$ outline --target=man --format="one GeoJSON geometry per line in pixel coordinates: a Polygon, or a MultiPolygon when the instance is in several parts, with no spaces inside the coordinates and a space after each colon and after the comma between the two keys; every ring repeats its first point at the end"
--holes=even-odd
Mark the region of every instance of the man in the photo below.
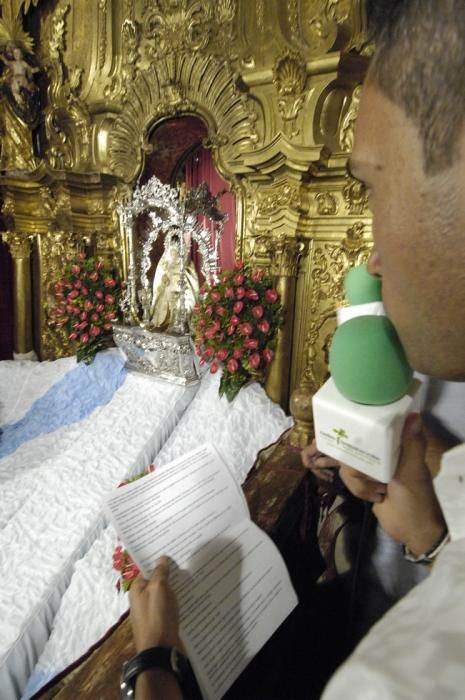
{"type": "MultiPolygon", "coordinates": [[[[465,2],[461,0],[392,0],[373,3],[376,49],[363,90],[350,167],[354,175],[366,184],[373,217],[374,250],[368,268],[382,278],[385,309],[395,326],[414,369],[439,378],[465,381],[465,2]]],[[[436,699],[464,697],[465,677],[465,444],[446,454],[434,488],[425,460],[425,446],[420,417],[412,414],[406,422],[400,460],[394,479],[383,486],[342,465],[339,474],[353,493],[374,503],[373,510],[381,526],[405,547],[411,560],[436,560],[431,575],[395,606],[370,632],[330,682],[323,699],[357,698],[436,699]]],[[[163,603],[169,594],[166,565],[163,561],[152,578],[160,583],[154,595],[163,603]]],[[[141,602],[136,588],[132,601],[133,615],[141,602]]],[[[163,625],[151,643],[160,644],[164,641],[163,625]]],[[[324,467],[326,458],[313,455],[315,466],[324,467]]]]}

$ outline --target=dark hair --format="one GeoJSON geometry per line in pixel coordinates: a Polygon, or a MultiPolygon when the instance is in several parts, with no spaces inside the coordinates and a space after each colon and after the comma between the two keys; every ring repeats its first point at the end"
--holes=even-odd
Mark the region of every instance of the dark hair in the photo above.
{"type": "Polygon", "coordinates": [[[423,142],[424,166],[426,174],[433,174],[449,167],[457,154],[457,141],[465,119],[465,0],[368,0],[367,10],[370,33],[377,47],[367,76],[396,104],[402,108],[417,127],[423,142]]]}

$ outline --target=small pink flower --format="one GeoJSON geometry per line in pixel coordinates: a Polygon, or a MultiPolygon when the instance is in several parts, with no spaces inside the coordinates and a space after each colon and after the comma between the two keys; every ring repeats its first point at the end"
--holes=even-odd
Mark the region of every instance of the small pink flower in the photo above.
{"type": "Polygon", "coordinates": [[[90,300],[86,300],[84,304],[84,307],[85,311],[91,311],[93,307],[93,305],[91,301],[90,300]]]}
{"type": "Polygon", "coordinates": [[[113,295],[109,294],[106,294],[105,297],[105,303],[111,305],[113,304],[115,300],[113,295]]]}
{"type": "Polygon", "coordinates": [[[103,329],[106,331],[111,331],[112,329],[112,324],[110,323],[107,323],[103,324],[103,329]]]}
{"type": "Polygon", "coordinates": [[[237,273],[233,278],[233,282],[235,286],[239,287],[242,285],[243,285],[245,278],[244,274],[240,273],[237,273]]]}
{"type": "Polygon", "coordinates": [[[82,322],[77,325],[77,329],[79,330],[83,330],[88,326],[88,322],[85,320],[82,321],[82,322]]]}
{"type": "Polygon", "coordinates": [[[80,273],[81,269],[79,265],[72,265],[71,270],[72,274],[77,275],[80,273]]]}
{"type": "Polygon", "coordinates": [[[63,281],[60,280],[54,284],[54,289],[58,292],[62,291],[64,287],[65,286],[63,281]]]}
{"type": "Polygon", "coordinates": [[[244,306],[244,303],[241,301],[236,301],[233,306],[233,310],[235,314],[237,314],[241,312],[244,306]]]}
{"type": "Polygon", "coordinates": [[[243,355],[243,351],[241,350],[234,350],[233,353],[233,358],[237,360],[240,359],[243,355]]]}
{"type": "Polygon", "coordinates": [[[104,295],[102,291],[99,290],[95,292],[95,295],[97,299],[103,299],[104,297],[104,295]]]}
{"type": "Polygon", "coordinates": [[[111,312],[106,313],[106,319],[112,321],[110,320],[114,320],[116,317],[116,313],[113,311],[109,311],[111,312]]]}
{"type": "Polygon", "coordinates": [[[63,292],[56,292],[55,294],[55,298],[58,300],[64,300],[65,296],[63,292]]]}
{"type": "Polygon", "coordinates": [[[273,288],[269,288],[265,293],[265,299],[270,303],[274,303],[278,298],[278,292],[273,288]]]}
{"type": "Polygon", "coordinates": [[[68,299],[74,299],[78,297],[79,296],[79,292],[75,289],[68,293],[68,299]]]}
{"type": "Polygon", "coordinates": [[[215,302],[219,302],[221,299],[221,294],[217,291],[216,290],[211,292],[211,299],[215,302]]]}
{"type": "Polygon", "coordinates": [[[126,566],[122,572],[122,576],[123,580],[127,581],[131,581],[136,578],[139,574],[140,573],[138,568],[136,564],[135,563],[131,563],[127,567],[126,566]]]}
{"type": "Polygon", "coordinates": [[[231,325],[235,325],[233,326],[239,325],[240,321],[239,317],[237,315],[233,314],[231,317],[230,322],[231,325]]]}
{"type": "Polygon", "coordinates": [[[86,321],[87,319],[87,314],[84,310],[84,312],[80,313],[79,317],[81,321],[86,321]]]}
{"type": "Polygon", "coordinates": [[[253,289],[247,289],[245,293],[246,298],[255,301],[257,301],[259,298],[257,291],[253,289]]]}
{"type": "Polygon", "coordinates": [[[213,357],[214,353],[214,348],[212,347],[207,347],[203,353],[203,359],[207,361],[208,360],[213,357]]]}
{"type": "Polygon", "coordinates": [[[93,313],[90,318],[94,323],[98,321],[99,321],[100,317],[97,313],[93,313]]]}
{"type": "Polygon", "coordinates": [[[274,351],[269,348],[265,348],[262,353],[264,360],[268,363],[270,363],[272,360],[274,356],[274,351]]]}
{"type": "Polygon", "coordinates": [[[246,292],[244,288],[243,287],[239,287],[236,289],[236,293],[235,295],[237,299],[243,299],[246,294],[246,292]]]}
{"type": "Polygon", "coordinates": [[[78,334],[74,331],[70,333],[68,337],[71,340],[76,340],[78,336],[78,334]]]}
{"type": "Polygon", "coordinates": [[[99,313],[103,312],[105,307],[104,308],[104,304],[97,304],[95,308],[96,312],[99,313]]]}
{"type": "Polygon", "coordinates": [[[218,305],[215,307],[215,311],[218,316],[223,317],[226,312],[226,308],[220,305],[218,305]]]}
{"type": "Polygon", "coordinates": [[[116,286],[116,282],[112,277],[108,277],[104,279],[104,283],[105,287],[112,288],[113,288],[116,286]]]}
{"type": "Polygon", "coordinates": [[[89,279],[94,282],[96,282],[97,281],[99,276],[97,271],[93,271],[93,272],[89,274],[89,279]]]}
{"type": "Polygon", "coordinates": [[[217,352],[217,356],[216,354],[218,360],[222,361],[226,360],[229,354],[229,352],[227,349],[223,348],[217,352]]]}
{"type": "Polygon", "coordinates": [[[101,331],[100,327],[93,325],[91,325],[90,328],[90,332],[91,336],[96,337],[99,335],[100,335],[101,331]]]}
{"type": "Polygon", "coordinates": [[[262,270],[257,270],[253,272],[251,276],[253,281],[255,282],[259,282],[263,279],[264,275],[264,271],[262,270]]]}
{"type": "Polygon", "coordinates": [[[88,289],[84,286],[82,286],[81,290],[80,290],[82,295],[87,296],[88,294],[88,289]]]}
{"type": "Polygon", "coordinates": [[[96,270],[100,270],[103,269],[104,265],[103,262],[100,261],[95,264],[95,268],[96,270]]]}
{"type": "Polygon", "coordinates": [[[234,324],[230,324],[227,329],[226,333],[228,336],[232,336],[234,334],[236,330],[236,326],[234,324]]]}
{"type": "Polygon", "coordinates": [[[226,298],[230,298],[234,296],[234,289],[231,287],[227,287],[225,290],[224,294],[226,298]]]}
{"type": "Polygon", "coordinates": [[[228,372],[233,373],[234,373],[239,369],[239,365],[236,359],[232,358],[231,358],[226,365],[227,367],[228,372]]]}
{"type": "Polygon", "coordinates": [[[73,306],[72,309],[72,313],[77,316],[79,316],[81,312],[81,310],[79,306],[73,306]]]}
{"type": "Polygon", "coordinates": [[[251,311],[252,314],[255,319],[260,319],[263,315],[264,311],[262,306],[260,305],[256,305],[258,306],[254,306],[251,311]]]}
{"type": "Polygon", "coordinates": [[[253,328],[251,324],[249,323],[244,323],[239,326],[239,328],[241,335],[247,336],[249,335],[253,332],[253,328]]]}
{"type": "Polygon", "coordinates": [[[217,331],[215,328],[211,327],[205,331],[205,338],[207,338],[209,340],[213,340],[216,335],[217,331]]]}
{"type": "Polygon", "coordinates": [[[234,265],[234,269],[236,270],[240,270],[243,269],[244,265],[243,261],[235,261],[234,265]]]}
{"type": "Polygon", "coordinates": [[[259,330],[264,333],[268,333],[270,329],[270,325],[268,321],[266,319],[262,319],[257,325],[258,330],[259,330]]]}
{"type": "Polygon", "coordinates": [[[259,367],[261,360],[259,353],[255,352],[257,353],[254,353],[250,356],[249,361],[250,365],[255,369],[259,367]]]}
{"type": "Polygon", "coordinates": [[[244,347],[246,347],[248,349],[257,349],[258,345],[258,340],[250,338],[246,338],[244,342],[244,347]]]}
{"type": "Polygon", "coordinates": [[[206,307],[205,311],[208,316],[212,316],[213,312],[213,306],[210,305],[206,307]]]}
{"type": "Polygon", "coordinates": [[[84,344],[86,344],[89,340],[89,335],[86,333],[84,333],[80,335],[79,341],[84,344]]]}
{"type": "Polygon", "coordinates": [[[215,373],[217,372],[219,368],[219,364],[217,362],[213,362],[210,367],[210,373],[214,374],[215,373]]]}
{"type": "Polygon", "coordinates": [[[82,285],[82,284],[81,280],[76,280],[76,282],[74,284],[75,289],[81,289],[82,285]]]}

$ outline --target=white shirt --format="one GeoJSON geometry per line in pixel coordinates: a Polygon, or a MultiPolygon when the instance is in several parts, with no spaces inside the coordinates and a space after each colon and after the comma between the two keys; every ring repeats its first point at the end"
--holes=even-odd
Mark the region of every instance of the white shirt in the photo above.
{"type": "Polygon", "coordinates": [[[451,535],[451,541],[438,556],[430,575],[399,602],[373,627],[349,658],[334,675],[325,690],[322,700],[463,700],[465,696],[465,443],[444,454],[440,472],[435,481],[435,489],[451,535]]]}

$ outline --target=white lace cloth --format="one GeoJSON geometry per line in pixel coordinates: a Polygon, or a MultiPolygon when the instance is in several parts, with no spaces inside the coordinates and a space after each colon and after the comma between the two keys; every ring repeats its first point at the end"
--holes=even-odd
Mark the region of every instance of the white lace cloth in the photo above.
{"type": "MultiPolygon", "coordinates": [[[[141,375],[128,373],[126,380],[107,405],[98,408],[82,421],[24,443],[12,454],[0,460],[0,611],[0,684],[2,700],[12,700],[21,696],[35,664],[46,644],[55,614],[71,578],[74,564],[87,553],[105,526],[101,505],[102,497],[128,475],[139,473],[150,463],[173,429],[196,390],[166,383],[141,375]]],[[[19,419],[34,399],[39,397],[75,363],[72,359],[55,363],[0,363],[0,383],[3,406],[2,421],[19,419]]]]}
{"type": "MultiPolygon", "coordinates": [[[[259,384],[252,384],[241,391],[232,403],[218,396],[219,375],[206,374],[194,399],[154,460],[157,468],[199,445],[210,442],[215,445],[236,473],[239,483],[243,482],[254,462],[258,451],[276,440],[292,423],[292,419],[286,416],[279,406],[270,401],[259,384]]],[[[112,553],[117,541],[116,533],[110,525],[95,542],[87,554],[75,564],[71,582],[63,597],[60,608],[55,618],[50,638],[38,662],[23,698],[28,698],[48,681],[81,656],[115,624],[128,605],[126,594],[117,592],[115,585],[118,578],[117,572],[112,569],[112,553]]]]}

